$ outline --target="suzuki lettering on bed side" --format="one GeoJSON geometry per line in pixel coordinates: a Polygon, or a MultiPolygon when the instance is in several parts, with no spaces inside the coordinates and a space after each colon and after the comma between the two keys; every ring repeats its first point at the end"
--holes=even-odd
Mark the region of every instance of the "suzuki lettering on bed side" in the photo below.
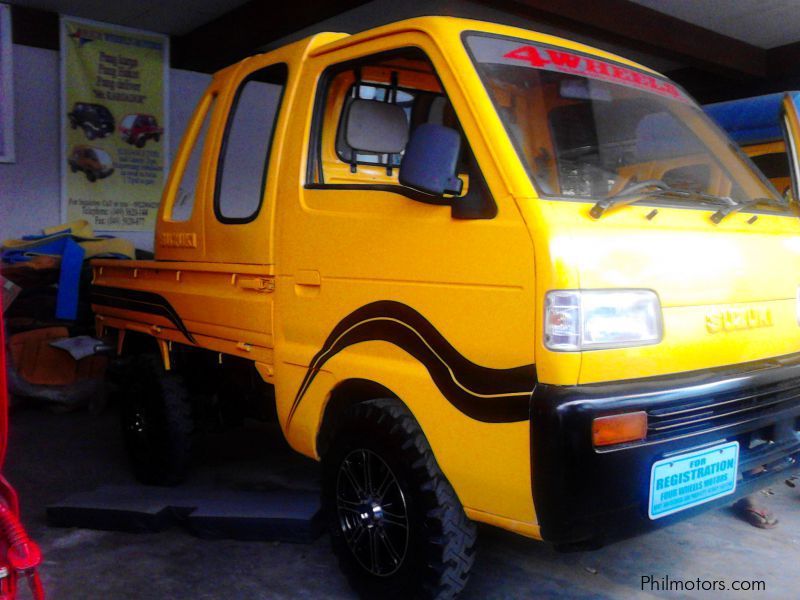
{"type": "Polygon", "coordinates": [[[469,45],[479,62],[515,65],[572,74],[584,77],[602,80],[650,92],[685,102],[691,102],[681,89],[672,83],[656,76],[617,64],[580,54],[533,44],[520,45],[516,42],[483,37],[469,37],[469,45]]]}

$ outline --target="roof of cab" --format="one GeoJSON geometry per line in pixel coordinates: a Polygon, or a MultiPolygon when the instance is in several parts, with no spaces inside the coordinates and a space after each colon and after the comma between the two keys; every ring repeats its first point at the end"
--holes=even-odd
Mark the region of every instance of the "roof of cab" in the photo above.
{"type": "Polygon", "coordinates": [[[446,38],[457,39],[464,31],[474,31],[519,38],[534,42],[553,45],[607,59],[658,75],[664,76],[645,66],[617,55],[571,40],[518,27],[503,25],[487,21],[443,16],[424,16],[399,21],[350,35],[341,34],[331,42],[328,36],[337,35],[329,32],[308,37],[310,56],[317,56],[369,40],[406,31],[418,31],[428,33],[437,40],[446,38]]]}

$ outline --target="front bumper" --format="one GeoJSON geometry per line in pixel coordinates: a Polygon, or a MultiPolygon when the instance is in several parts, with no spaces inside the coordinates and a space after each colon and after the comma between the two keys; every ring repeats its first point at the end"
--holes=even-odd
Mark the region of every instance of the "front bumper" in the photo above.
{"type": "Polygon", "coordinates": [[[670,376],[604,384],[573,386],[537,385],[531,400],[531,446],[533,497],[543,539],[562,545],[597,545],[647,529],[663,526],[721,505],[770,485],[800,460],[800,353],[751,363],[670,376]],[[736,440],[740,446],[736,493],[654,521],[648,518],[648,499],[651,467],[656,460],[703,446],[736,440]],[[648,435],[641,441],[594,449],[592,442],[592,422],[595,417],[640,410],[648,412],[648,435]]]}

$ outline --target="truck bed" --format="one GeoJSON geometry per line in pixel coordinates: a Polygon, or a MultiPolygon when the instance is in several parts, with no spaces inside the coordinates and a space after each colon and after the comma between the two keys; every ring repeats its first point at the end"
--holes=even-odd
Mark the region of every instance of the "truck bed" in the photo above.
{"type": "Polygon", "coordinates": [[[145,333],[161,340],[195,346],[226,354],[241,356],[265,365],[273,365],[272,292],[274,288],[274,278],[271,265],[257,265],[142,260],[124,261],[109,259],[92,260],[93,274],[91,301],[99,330],[110,328],[145,333]]]}

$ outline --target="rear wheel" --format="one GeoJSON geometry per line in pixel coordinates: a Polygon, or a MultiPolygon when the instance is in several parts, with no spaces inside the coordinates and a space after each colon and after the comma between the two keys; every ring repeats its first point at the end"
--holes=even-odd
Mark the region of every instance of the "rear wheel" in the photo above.
{"type": "Polygon", "coordinates": [[[351,585],[364,597],[397,598],[453,598],[464,588],[474,559],[475,525],[467,518],[453,489],[439,468],[423,432],[410,412],[398,400],[384,399],[359,404],[348,410],[323,460],[323,505],[328,521],[334,551],[351,585]]]}
{"type": "Polygon", "coordinates": [[[158,485],[174,485],[183,481],[191,459],[194,425],[190,400],[182,377],[175,373],[165,371],[159,356],[148,354],[137,356],[131,366],[121,409],[121,423],[125,444],[135,476],[144,483],[158,485]]]}
{"type": "Polygon", "coordinates": [[[137,148],[143,148],[145,145],[145,141],[146,141],[144,137],[141,137],[137,139],[136,138],[135,145],[137,148]]]}
{"type": "Polygon", "coordinates": [[[88,140],[93,140],[96,138],[96,134],[94,130],[90,127],[87,127],[83,130],[85,130],[85,134],[88,140]]]}
{"type": "Polygon", "coordinates": [[[91,171],[86,171],[86,176],[89,182],[95,182],[97,178],[97,176],[91,171]]]}

